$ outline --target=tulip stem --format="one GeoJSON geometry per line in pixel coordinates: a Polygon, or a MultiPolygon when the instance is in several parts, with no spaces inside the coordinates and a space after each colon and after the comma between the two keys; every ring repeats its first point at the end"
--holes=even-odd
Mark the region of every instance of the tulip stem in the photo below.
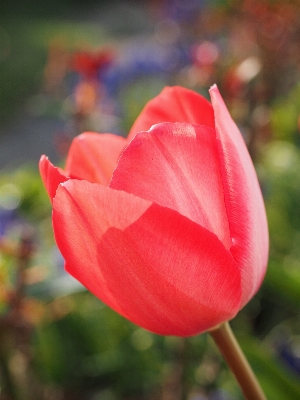
{"type": "Polygon", "coordinates": [[[209,332],[213,338],[228,365],[235,376],[244,394],[246,400],[267,400],[265,395],[261,387],[236,339],[228,322],[224,323],[209,332]]]}

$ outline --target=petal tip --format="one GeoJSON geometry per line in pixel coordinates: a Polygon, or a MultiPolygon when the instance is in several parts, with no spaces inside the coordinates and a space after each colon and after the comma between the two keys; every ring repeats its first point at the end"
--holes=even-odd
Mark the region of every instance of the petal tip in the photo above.
{"type": "Polygon", "coordinates": [[[44,155],[41,155],[39,162],[39,166],[40,165],[49,160],[49,159],[46,155],[42,154],[44,155]]]}
{"type": "Polygon", "coordinates": [[[210,88],[209,91],[210,95],[217,94],[219,94],[219,90],[217,84],[213,84],[210,88]]]}

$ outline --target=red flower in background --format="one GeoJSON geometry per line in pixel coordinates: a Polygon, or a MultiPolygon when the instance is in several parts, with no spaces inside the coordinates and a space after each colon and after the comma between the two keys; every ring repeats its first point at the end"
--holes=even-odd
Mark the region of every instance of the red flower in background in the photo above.
{"type": "Polygon", "coordinates": [[[72,69],[80,74],[84,77],[89,79],[92,78],[92,79],[97,78],[97,74],[102,70],[107,67],[111,64],[114,58],[113,51],[110,49],[103,49],[95,53],[84,51],[79,51],[74,54],[71,60],[71,66],[70,64],[71,69],[72,69]]]}
{"type": "Polygon", "coordinates": [[[155,333],[167,335],[189,336],[205,331],[225,321],[232,319],[257,291],[265,274],[268,252],[268,230],[263,200],[254,168],[241,134],[232,120],[215,85],[210,91],[212,104],[194,92],[178,87],[164,89],[161,94],[148,103],[134,124],[127,140],[113,135],[82,134],[73,141],[67,160],[65,171],[55,168],[44,155],[40,162],[41,175],[53,203],[53,224],[56,241],[66,261],[66,270],[81,282],[93,293],[116,311],[133,322],[155,333]]]}

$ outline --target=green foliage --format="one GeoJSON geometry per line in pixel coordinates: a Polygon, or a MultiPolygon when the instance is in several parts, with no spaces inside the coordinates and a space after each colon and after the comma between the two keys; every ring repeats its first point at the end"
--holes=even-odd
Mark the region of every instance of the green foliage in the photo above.
{"type": "Polygon", "coordinates": [[[268,399],[277,400],[288,400],[300,397],[300,386],[296,376],[293,376],[274,356],[270,350],[256,339],[248,335],[238,336],[239,342],[247,358],[254,370],[265,392],[268,399]]]}
{"type": "Polygon", "coordinates": [[[61,45],[67,50],[71,50],[84,43],[88,43],[92,46],[99,46],[103,44],[106,39],[106,35],[99,25],[95,24],[80,22],[76,22],[66,19],[57,19],[49,20],[48,16],[36,18],[30,17],[25,18],[23,14],[17,14],[9,17],[0,16],[0,64],[1,68],[0,79],[0,122],[5,122],[13,117],[16,111],[24,105],[29,96],[35,94],[41,86],[43,75],[43,71],[46,64],[49,46],[54,40],[61,41],[61,45]]]}
{"type": "Polygon", "coordinates": [[[118,396],[133,393],[142,393],[158,383],[163,361],[159,350],[164,338],[155,336],[129,323],[104,305],[89,293],[85,292],[68,297],[58,298],[49,306],[53,311],[52,317],[38,328],[34,339],[35,359],[37,370],[44,381],[52,382],[86,390],[96,387],[105,388],[109,386],[118,396]],[[73,310],[64,316],[54,312],[65,307],[73,310]],[[55,349],[54,353],[50,349],[55,349]]]}
{"type": "MultiPolygon", "coordinates": [[[[300,210],[299,206],[300,198],[300,177],[299,173],[300,165],[300,152],[298,148],[290,142],[282,141],[274,141],[265,148],[263,163],[264,176],[268,178],[263,187],[265,191],[265,195],[271,241],[271,264],[276,264],[281,263],[288,274],[293,275],[296,279],[299,269],[299,252],[300,218],[300,210]]],[[[276,265],[271,266],[272,270],[277,268],[276,265]]]]}
{"type": "Polygon", "coordinates": [[[166,84],[165,80],[157,76],[150,77],[152,76],[136,80],[133,82],[123,87],[119,95],[119,100],[123,107],[123,111],[124,117],[122,121],[122,127],[125,132],[129,132],[135,120],[140,113],[147,102],[150,99],[158,95],[166,84]]]}
{"type": "Polygon", "coordinates": [[[299,134],[299,126],[300,104],[300,86],[299,84],[294,88],[293,88],[287,97],[276,99],[273,104],[271,116],[272,130],[276,138],[279,139],[290,140],[299,142],[298,138],[299,134]]]}
{"type": "Polygon", "coordinates": [[[3,190],[6,193],[11,190],[11,195],[17,196],[19,214],[32,221],[39,222],[44,218],[49,216],[51,208],[48,196],[45,191],[40,175],[36,167],[30,166],[25,166],[12,172],[3,172],[0,176],[0,192],[3,197],[3,190]]]}

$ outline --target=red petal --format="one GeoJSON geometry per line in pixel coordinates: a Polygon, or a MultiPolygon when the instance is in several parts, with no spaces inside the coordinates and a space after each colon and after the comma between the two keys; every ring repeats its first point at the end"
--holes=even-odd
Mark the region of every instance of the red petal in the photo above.
{"type": "Polygon", "coordinates": [[[194,124],[206,125],[214,129],[214,116],[212,107],[209,101],[195,92],[184,88],[174,86],[176,87],[167,87],[156,97],[148,102],[135,122],[127,138],[131,140],[139,131],[146,131],[150,129],[152,125],[163,122],[188,122],[194,124]]]}
{"type": "Polygon", "coordinates": [[[208,127],[183,123],[166,123],[153,126],[149,132],[140,132],[123,152],[110,184],[112,188],[126,191],[142,198],[177,211],[217,235],[227,249],[231,246],[230,234],[224,200],[223,186],[215,131],[208,127]]]}
{"type": "Polygon", "coordinates": [[[45,155],[44,155],[40,158],[39,167],[40,173],[45,187],[47,191],[51,201],[52,203],[52,200],[55,196],[57,188],[60,183],[64,182],[69,179],[64,173],[61,169],[54,166],[53,165],[45,155]]]}
{"type": "Polygon", "coordinates": [[[117,162],[120,155],[127,143],[127,140],[119,136],[111,134],[101,134],[88,132],[80,135],[74,139],[70,148],[65,168],[68,174],[73,178],[85,180],[92,182],[108,185],[117,162]]]}
{"type": "Polygon", "coordinates": [[[130,194],[83,181],[70,180],[59,187],[54,202],[53,223],[57,243],[66,261],[67,270],[97,296],[118,312],[135,323],[155,333],[185,336],[197,334],[233,317],[239,309],[241,293],[239,272],[231,255],[216,237],[205,229],[174,211],[136,197],[130,194]]]}
{"type": "Polygon", "coordinates": [[[264,204],[259,184],[255,170],[244,141],[236,125],[233,121],[226,107],[216,86],[213,86],[210,91],[215,115],[216,132],[219,145],[220,162],[224,185],[224,191],[226,208],[228,216],[230,233],[232,240],[232,245],[231,252],[238,265],[241,269],[243,294],[243,305],[248,302],[258,289],[265,274],[268,255],[268,229],[264,204]]]}

